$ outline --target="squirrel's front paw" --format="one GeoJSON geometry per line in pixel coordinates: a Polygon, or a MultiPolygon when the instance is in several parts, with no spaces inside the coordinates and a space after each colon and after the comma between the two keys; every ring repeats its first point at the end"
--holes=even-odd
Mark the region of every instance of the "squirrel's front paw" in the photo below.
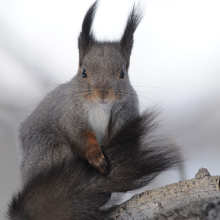
{"type": "Polygon", "coordinates": [[[102,152],[101,147],[100,149],[96,148],[93,148],[89,149],[86,153],[86,158],[90,164],[92,166],[100,172],[105,175],[108,175],[109,169],[108,170],[108,165],[105,157],[102,152]]]}

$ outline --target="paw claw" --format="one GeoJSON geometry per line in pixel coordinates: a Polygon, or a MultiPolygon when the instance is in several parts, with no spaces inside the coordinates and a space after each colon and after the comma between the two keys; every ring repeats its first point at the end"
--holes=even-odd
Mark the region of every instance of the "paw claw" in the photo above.
{"type": "Polygon", "coordinates": [[[101,151],[101,149],[96,151],[93,150],[92,153],[87,156],[87,159],[91,166],[92,166],[100,172],[105,175],[109,174],[108,173],[108,165],[106,160],[105,157],[101,151]]]}

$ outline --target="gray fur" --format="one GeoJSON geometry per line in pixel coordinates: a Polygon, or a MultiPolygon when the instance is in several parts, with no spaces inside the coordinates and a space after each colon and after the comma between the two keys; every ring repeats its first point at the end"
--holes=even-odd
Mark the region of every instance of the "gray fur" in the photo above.
{"type": "Polygon", "coordinates": [[[44,99],[38,106],[21,125],[19,131],[20,146],[22,153],[21,170],[23,183],[39,173],[46,168],[60,163],[65,159],[69,159],[80,155],[84,151],[85,141],[81,134],[85,131],[95,131],[98,143],[101,147],[107,124],[99,115],[94,115],[95,121],[91,122],[89,118],[93,118],[92,111],[99,112],[106,115],[107,119],[110,114],[112,107],[116,109],[122,109],[120,121],[118,121],[118,125],[133,117],[139,113],[138,100],[137,95],[130,83],[128,73],[128,63],[127,58],[121,52],[121,46],[119,42],[98,42],[93,40],[89,47],[81,46],[79,37],[79,51],[82,56],[77,74],[72,80],[59,86],[47,95],[44,99]],[[104,94],[108,89],[112,89],[116,100],[109,101],[108,105],[100,106],[88,98],[94,94],[93,88],[99,89],[104,94]],[[83,69],[85,67],[89,75],[89,83],[81,77],[83,69]],[[105,123],[105,129],[101,131],[99,128],[95,128],[94,123],[101,124],[105,123]],[[121,81],[118,76],[123,68],[125,71],[125,77],[121,81]],[[83,53],[81,48],[86,48],[83,53]]]}

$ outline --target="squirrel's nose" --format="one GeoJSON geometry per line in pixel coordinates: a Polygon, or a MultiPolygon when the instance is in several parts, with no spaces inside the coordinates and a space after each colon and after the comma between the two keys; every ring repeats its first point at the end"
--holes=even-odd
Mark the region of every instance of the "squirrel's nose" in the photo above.
{"type": "Polygon", "coordinates": [[[94,89],[94,91],[95,95],[99,98],[104,99],[108,98],[111,94],[111,90],[107,88],[98,88],[94,89]]]}

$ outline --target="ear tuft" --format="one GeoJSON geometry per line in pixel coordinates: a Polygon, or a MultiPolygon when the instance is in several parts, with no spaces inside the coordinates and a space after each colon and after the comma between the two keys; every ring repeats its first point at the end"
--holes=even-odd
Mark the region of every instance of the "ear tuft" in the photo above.
{"type": "Polygon", "coordinates": [[[81,64],[84,56],[89,50],[91,47],[94,41],[94,37],[92,32],[91,29],[96,11],[97,10],[98,0],[94,2],[88,10],[84,18],[82,26],[82,30],[79,36],[78,40],[79,58],[79,63],[81,64]]]}
{"type": "Polygon", "coordinates": [[[129,63],[131,52],[133,45],[133,35],[140,22],[143,17],[143,12],[140,8],[140,6],[137,6],[134,4],[133,8],[128,18],[126,26],[122,37],[120,41],[120,49],[121,51],[125,56],[127,60],[127,64],[129,65],[129,63]]]}

